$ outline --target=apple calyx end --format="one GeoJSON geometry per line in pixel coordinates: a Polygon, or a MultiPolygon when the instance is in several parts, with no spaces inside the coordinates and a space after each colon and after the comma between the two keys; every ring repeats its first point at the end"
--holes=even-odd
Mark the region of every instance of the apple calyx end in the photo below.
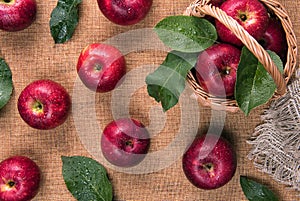
{"type": "Polygon", "coordinates": [[[132,148],[134,143],[133,142],[132,140],[127,140],[125,143],[125,144],[127,147],[131,147],[132,148]]]}
{"type": "Polygon", "coordinates": [[[15,189],[15,182],[11,180],[7,181],[6,180],[5,184],[1,185],[1,192],[4,192],[9,191],[13,189],[15,189]]]}
{"type": "Polygon", "coordinates": [[[241,20],[241,21],[245,22],[248,18],[246,14],[245,13],[241,13],[239,16],[239,17],[241,20]]]}
{"type": "Polygon", "coordinates": [[[35,101],[32,106],[32,108],[33,112],[38,114],[43,113],[43,104],[39,101],[35,101]]]}
{"type": "Polygon", "coordinates": [[[207,163],[202,165],[205,171],[207,171],[207,172],[211,178],[215,176],[214,169],[214,165],[211,163],[207,163]]]}
{"type": "Polygon", "coordinates": [[[222,71],[222,74],[223,76],[230,75],[230,72],[232,68],[230,66],[226,66],[222,71]]]}
{"type": "Polygon", "coordinates": [[[96,65],[95,63],[94,69],[97,73],[98,72],[102,70],[103,66],[101,64],[97,63],[96,65]]]}
{"type": "Polygon", "coordinates": [[[0,4],[13,5],[15,2],[15,0],[0,0],[0,4]]]}

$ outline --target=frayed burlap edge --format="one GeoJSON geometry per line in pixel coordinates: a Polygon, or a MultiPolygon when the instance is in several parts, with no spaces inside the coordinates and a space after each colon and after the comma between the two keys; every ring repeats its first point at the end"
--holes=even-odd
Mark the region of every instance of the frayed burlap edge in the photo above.
{"type": "Polygon", "coordinates": [[[251,138],[247,142],[253,146],[252,149],[248,155],[248,159],[253,160],[255,166],[263,172],[268,174],[281,183],[287,185],[296,190],[300,191],[300,79],[293,81],[288,87],[288,92],[282,97],[276,100],[271,104],[269,109],[266,110],[262,116],[263,124],[257,126],[251,138]]]}

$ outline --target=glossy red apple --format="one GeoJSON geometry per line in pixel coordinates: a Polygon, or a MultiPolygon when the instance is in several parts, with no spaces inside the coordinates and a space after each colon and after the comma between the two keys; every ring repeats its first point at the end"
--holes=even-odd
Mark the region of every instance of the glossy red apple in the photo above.
{"type": "Polygon", "coordinates": [[[131,167],[136,165],[140,163],[144,158],[148,151],[150,144],[150,137],[148,132],[142,123],[134,119],[127,118],[124,118],[113,121],[106,126],[103,132],[101,140],[101,146],[102,152],[104,156],[111,164],[122,167],[131,167]]]}
{"type": "Polygon", "coordinates": [[[28,157],[22,156],[14,156],[3,160],[0,164],[0,201],[28,201],[35,197],[38,192],[40,183],[40,170],[36,163],[28,157]]]}
{"type": "Polygon", "coordinates": [[[61,85],[51,80],[38,80],[31,83],[23,89],[19,97],[18,102],[18,110],[20,115],[25,122],[30,126],[37,129],[44,129],[42,130],[52,129],[64,123],[68,116],[69,111],[71,107],[71,100],[69,95],[65,88],[61,85]]]}
{"type": "Polygon", "coordinates": [[[195,186],[202,189],[215,189],[225,185],[231,180],[235,173],[237,165],[236,156],[235,152],[229,142],[223,138],[216,135],[211,134],[207,134],[200,137],[197,137],[192,144],[188,149],[184,155],[182,160],[183,170],[188,180],[195,186]]]}
{"type": "Polygon", "coordinates": [[[279,20],[273,19],[271,19],[268,26],[266,31],[262,37],[260,38],[259,42],[265,49],[273,51],[278,55],[279,55],[282,60],[284,61],[286,57],[287,53],[287,47],[288,49],[287,42],[285,32],[279,20]]]}
{"type": "Polygon", "coordinates": [[[209,3],[214,6],[219,7],[220,7],[223,2],[227,0],[210,0],[210,2],[209,3]]]}
{"type": "Polygon", "coordinates": [[[196,77],[201,87],[208,93],[215,96],[222,97],[229,97],[234,95],[235,84],[236,80],[236,73],[240,59],[241,51],[232,45],[220,43],[221,44],[216,44],[208,48],[204,51],[199,54],[197,62],[195,67],[196,71],[196,77]]]}
{"type": "Polygon", "coordinates": [[[119,25],[132,25],[137,23],[144,19],[149,11],[152,5],[152,0],[97,0],[98,4],[98,5],[104,16],[112,22],[119,25]]]}
{"type": "Polygon", "coordinates": [[[105,44],[98,43],[94,43],[89,45],[83,49],[78,59],[77,68],[77,72],[81,80],[84,84],[88,88],[93,91],[102,92],[107,92],[112,90],[120,83],[122,78],[126,73],[126,65],[125,58],[119,50],[113,46],[105,44]]]}
{"type": "Polygon", "coordinates": [[[18,31],[22,30],[26,28],[32,24],[36,17],[37,8],[36,1],[34,0],[0,0],[0,29],[7,31],[18,31]]]}
{"type": "MultiPolygon", "coordinates": [[[[209,4],[210,4],[216,7],[220,7],[221,5],[225,0],[210,0],[209,4]]],[[[213,24],[215,24],[215,18],[211,16],[207,15],[206,17],[205,15],[205,19],[206,19],[212,23],[213,24]]]]}
{"type": "MultiPolygon", "coordinates": [[[[269,21],[269,16],[267,10],[263,4],[257,0],[227,0],[219,7],[224,11],[230,16],[234,19],[252,36],[257,40],[261,38],[265,32],[269,21]]],[[[216,21],[216,28],[220,39],[224,42],[230,43],[238,46],[242,46],[242,43],[230,30],[217,20],[216,21]]]]}

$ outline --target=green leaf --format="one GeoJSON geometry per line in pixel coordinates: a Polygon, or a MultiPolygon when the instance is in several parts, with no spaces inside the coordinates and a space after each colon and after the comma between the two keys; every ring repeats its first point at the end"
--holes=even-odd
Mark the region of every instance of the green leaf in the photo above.
{"type": "Polygon", "coordinates": [[[164,44],[170,47],[171,49],[183,52],[199,52],[211,46],[217,39],[217,33],[215,27],[210,22],[205,19],[197,17],[191,16],[170,16],[165,18],[161,21],[155,26],[155,30],[157,34],[164,44]]]}
{"type": "Polygon", "coordinates": [[[245,195],[249,201],[277,201],[279,200],[274,193],[265,186],[254,181],[244,176],[240,176],[240,184],[245,195]]]}
{"type": "Polygon", "coordinates": [[[107,176],[106,169],[100,164],[96,161],[90,158],[79,156],[68,157],[62,156],[62,160],[63,164],[62,172],[65,183],[68,189],[72,194],[78,201],[110,201],[113,199],[112,186],[107,176]]]}
{"type": "MultiPolygon", "coordinates": [[[[249,114],[252,109],[256,107],[266,103],[273,95],[276,89],[276,85],[273,79],[254,55],[245,47],[242,50],[240,62],[237,71],[237,76],[235,90],[235,98],[237,102],[240,109],[247,115],[249,114]]],[[[277,67],[282,73],[283,69],[283,65],[278,55],[271,51],[267,51],[277,67]]]]}
{"type": "Polygon", "coordinates": [[[164,62],[152,73],[147,76],[146,79],[148,94],[156,100],[157,102],[161,102],[164,111],[167,111],[178,103],[178,100],[185,87],[186,78],[188,73],[194,66],[196,64],[198,53],[183,53],[175,51],[171,51],[167,56],[164,62]]]}
{"type": "Polygon", "coordinates": [[[50,24],[50,28],[51,34],[56,44],[57,43],[63,43],[71,39],[76,28],[79,20],[78,7],[82,0],[58,0],[57,6],[54,8],[51,14],[50,24]]]}
{"type": "Polygon", "coordinates": [[[5,61],[4,59],[0,58],[0,109],[4,107],[8,102],[10,100],[13,89],[12,73],[9,67],[5,61]]]}

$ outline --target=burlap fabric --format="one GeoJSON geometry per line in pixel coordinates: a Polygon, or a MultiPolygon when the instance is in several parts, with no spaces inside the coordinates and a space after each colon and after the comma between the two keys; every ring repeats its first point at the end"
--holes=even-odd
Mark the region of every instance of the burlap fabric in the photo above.
{"type": "MultiPolygon", "coordinates": [[[[152,9],[146,19],[137,25],[126,27],[117,26],[105,19],[99,10],[96,1],[84,1],[80,6],[80,21],[72,40],[62,45],[55,45],[50,35],[49,26],[50,13],[58,1],[38,1],[38,12],[36,21],[32,26],[21,32],[14,33],[0,32],[0,56],[5,58],[13,73],[14,91],[11,101],[0,112],[0,148],[0,159],[15,155],[27,155],[36,161],[41,168],[42,174],[42,182],[40,191],[34,200],[48,200],[59,201],[74,200],[64,184],[61,172],[62,164],[61,155],[71,156],[78,155],[93,157],[87,149],[87,145],[80,140],[74,117],[74,110],[65,124],[53,130],[47,131],[41,131],[30,128],[21,120],[16,107],[18,97],[22,89],[32,81],[39,79],[51,79],[60,83],[69,91],[72,97],[77,74],[75,69],[80,50],[90,43],[106,41],[122,33],[127,33],[133,30],[151,28],[163,17],[182,14],[190,2],[186,0],[170,1],[163,0],[159,1],[154,0],[152,9]]],[[[264,111],[262,107],[255,110],[246,118],[241,112],[226,115],[224,129],[234,146],[237,153],[238,165],[237,171],[233,179],[225,186],[213,191],[205,191],[197,189],[187,181],[182,170],[180,157],[169,166],[161,170],[145,174],[128,174],[108,168],[108,172],[114,187],[115,200],[139,200],[143,201],[162,200],[193,200],[234,201],[246,200],[239,185],[239,175],[246,175],[267,185],[278,194],[281,200],[298,200],[296,191],[287,189],[284,185],[278,183],[267,175],[258,171],[247,156],[252,147],[245,142],[250,136],[256,126],[261,123],[260,114],[264,111]]],[[[138,47],[141,43],[135,41],[142,40],[148,41],[146,37],[135,37],[129,34],[122,43],[132,51],[126,55],[128,72],[147,64],[158,65],[165,59],[166,52],[160,49],[152,50],[146,50],[138,47]]],[[[178,105],[166,114],[165,122],[160,132],[152,137],[151,152],[165,148],[174,139],[181,125],[181,107],[178,105]]],[[[146,87],[142,86],[133,93],[130,100],[128,110],[131,116],[140,120],[146,125],[154,125],[150,113],[157,105],[147,94],[146,87]]],[[[97,123],[99,127],[99,136],[101,129],[115,117],[112,111],[112,93],[96,94],[94,99],[97,123]]],[[[300,40],[300,20],[298,16],[300,1],[280,0],[290,15],[299,42],[300,40]]],[[[211,109],[200,107],[199,133],[204,132],[211,123],[211,109]]],[[[91,105],[83,103],[81,107],[88,107],[91,105]]],[[[213,124],[218,125],[218,118],[213,124]]],[[[135,84],[134,75],[131,82],[135,84]]]]}

